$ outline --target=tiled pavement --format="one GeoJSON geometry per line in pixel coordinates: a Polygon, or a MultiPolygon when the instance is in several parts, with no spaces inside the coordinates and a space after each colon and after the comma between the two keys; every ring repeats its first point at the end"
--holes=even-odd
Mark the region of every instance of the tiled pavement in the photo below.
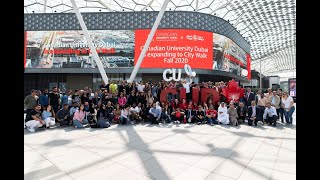
{"type": "Polygon", "coordinates": [[[212,126],[204,125],[179,124],[151,125],[145,124],[120,126],[115,125],[107,129],[91,129],[57,128],[46,130],[39,130],[34,133],[30,133],[25,129],[24,142],[24,180],[67,180],[71,179],[80,180],[104,180],[108,179],[131,180],[155,179],[208,180],[262,180],[266,179],[279,180],[294,180],[296,176],[296,131],[295,124],[290,126],[279,123],[277,127],[267,126],[250,127],[244,124],[239,127],[219,125],[212,126]]]}

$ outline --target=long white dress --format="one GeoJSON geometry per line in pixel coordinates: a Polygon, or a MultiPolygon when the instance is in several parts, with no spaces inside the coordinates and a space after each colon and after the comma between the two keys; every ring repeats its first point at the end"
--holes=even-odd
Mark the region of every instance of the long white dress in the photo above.
{"type": "Polygon", "coordinates": [[[221,104],[218,109],[218,121],[221,123],[227,125],[225,124],[229,124],[229,115],[227,113],[227,108],[226,106],[222,107],[221,108],[221,104]]]}

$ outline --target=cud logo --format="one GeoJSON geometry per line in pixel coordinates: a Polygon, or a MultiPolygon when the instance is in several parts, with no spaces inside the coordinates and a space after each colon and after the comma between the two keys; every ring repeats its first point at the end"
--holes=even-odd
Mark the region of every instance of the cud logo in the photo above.
{"type": "MultiPolygon", "coordinates": [[[[180,81],[181,79],[181,71],[183,70],[179,69],[171,68],[173,69],[165,69],[163,73],[163,79],[166,81],[172,81],[172,80],[176,81],[180,81]],[[172,76],[168,78],[167,79],[167,74],[172,74],[172,76]],[[178,73],[178,75],[176,74],[178,73]],[[177,75],[177,78],[176,76],[177,75]]],[[[186,64],[185,63],[184,69],[185,73],[189,76],[195,77],[196,76],[196,72],[191,69],[190,65],[186,64]]]]}

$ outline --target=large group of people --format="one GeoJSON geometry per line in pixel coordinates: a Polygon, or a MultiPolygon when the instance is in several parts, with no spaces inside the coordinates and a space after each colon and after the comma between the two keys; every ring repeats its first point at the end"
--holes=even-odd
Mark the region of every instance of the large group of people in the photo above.
{"type": "Polygon", "coordinates": [[[99,88],[95,93],[87,86],[82,89],[71,90],[61,93],[57,87],[54,87],[50,93],[47,88],[42,91],[33,89],[30,95],[26,96],[24,100],[26,111],[25,127],[31,132],[35,132],[36,128],[49,128],[53,126],[58,125],[63,127],[70,126],[77,128],[82,128],[87,126],[93,128],[107,128],[114,124],[134,124],[147,122],[152,124],[167,123],[183,123],[208,124],[212,126],[215,124],[237,126],[242,123],[246,123],[250,126],[255,125],[260,121],[264,124],[276,126],[277,121],[281,119],[282,123],[292,124],[292,115],[295,109],[293,98],[280,89],[273,91],[269,88],[266,93],[259,90],[255,93],[251,92],[251,88],[247,88],[243,97],[237,102],[233,101],[227,102],[226,97],[222,94],[222,89],[228,87],[228,83],[220,82],[204,82],[197,84],[191,81],[171,82],[143,83],[143,81],[130,83],[123,81],[113,81],[108,84],[102,83],[99,88]],[[206,102],[192,102],[192,88],[215,88],[220,95],[219,102],[213,102],[211,98],[206,102]],[[182,88],[186,88],[186,99],[180,99],[179,94],[167,94],[167,102],[160,102],[160,92],[167,88],[172,88],[178,91],[182,88]]]}

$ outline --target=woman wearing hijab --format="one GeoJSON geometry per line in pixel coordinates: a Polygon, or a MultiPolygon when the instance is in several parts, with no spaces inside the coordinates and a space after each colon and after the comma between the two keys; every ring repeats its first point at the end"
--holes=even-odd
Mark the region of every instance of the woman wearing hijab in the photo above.
{"type": "Polygon", "coordinates": [[[229,124],[229,116],[227,112],[227,107],[226,107],[224,102],[221,102],[221,103],[218,109],[218,121],[219,125],[221,123],[226,125],[229,124]]]}

